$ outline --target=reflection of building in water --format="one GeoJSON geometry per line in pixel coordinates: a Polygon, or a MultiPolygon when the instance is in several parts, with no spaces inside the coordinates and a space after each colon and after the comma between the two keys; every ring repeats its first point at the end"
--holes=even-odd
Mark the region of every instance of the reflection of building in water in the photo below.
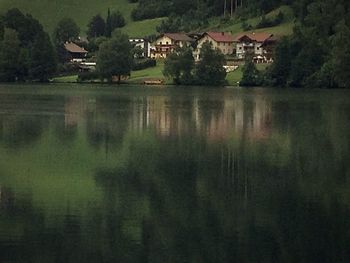
{"type": "Polygon", "coordinates": [[[87,100],[82,97],[78,96],[67,97],[66,99],[64,107],[64,112],[65,126],[68,127],[75,127],[78,125],[79,121],[83,119],[86,108],[86,101],[87,100]]]}
{"type": "Polygon", "coordinates": [[[193,130],[201,134],[205,134],[209,140],[224,140],[229,138],[232,134],[245,132],[248,137],[256,139],[261,139],[266,137],[270,133],[271,123],[271,113],[270,104],[262,97],[258,95],[249,99],[242,97],[222,99],[221,98],[215,99],[203,99],[199,97],[190,98],[181,97],[176,99],[164,96],[158,97],[146,97],[139,99],[134,103],[131,124],[132,129],[141,130],[148,128],[154,128],[160,136],[176,136],[188,134],[193,134],[193,130]]]}
{"type": "Polygon", "coordinates": [[[261,139],[265,138],[270,134],[271,126],[271,105],[264,97],[259,94],[249,94],[252,96],[241,96],[225,98],[221,96],[208,97],[194,96],[189,97],[183,96],[149,96],[137,97],[127,96],[123,98],[118,97],[112,98],[101,97],[92,100],[84,97],[71,97],[66,100],[65,109],[65,127],[76,127],[86,119],[88,125],[83,125],[82,128],[86,126],[90,134],[93,130],[97,137],[122,135],[126,130],[141,131],[148,128],[154,129],[159,136],[177,136],[198,134],[206,136],[208,140],[213,141],[226,140],[236,134],[240,136],[244,133],[247,138],[256,139],[261,139]]]}

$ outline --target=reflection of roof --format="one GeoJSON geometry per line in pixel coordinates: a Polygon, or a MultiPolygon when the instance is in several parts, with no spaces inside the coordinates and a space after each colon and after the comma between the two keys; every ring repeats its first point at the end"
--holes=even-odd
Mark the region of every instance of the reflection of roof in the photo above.
{"type": "Polygon", "coordinates": [[[65,49],[69,52],[74,53],[87,53],[87,51],[83,48],[79,46],[72,42],[68,42],[64,44],[65,49]]]}
{"type": "Polygon", "coordinates": [[[194,40],[185,34],[181,33],[164,33],[163,37],[164,36],[166,36],[175,41],[192,41],[194,40]]]}
{"type": "Polygon", "coordinates": [[[234,41],[236,42],[240,42],[242,38],[246,37],[247,38],[251,39],[253,41],[259,42],[263,42],[272,37],[273,35],[274,34],[266,33],[243,33],[236,36],[235,35],[234,41]]]}
{"type": "Polygon", "coordinates": [[[211,38],[217,42],[233,42],[233,37],[230,33],[226,32],[207,32],[203,35],[207,35],[211,38]]]}

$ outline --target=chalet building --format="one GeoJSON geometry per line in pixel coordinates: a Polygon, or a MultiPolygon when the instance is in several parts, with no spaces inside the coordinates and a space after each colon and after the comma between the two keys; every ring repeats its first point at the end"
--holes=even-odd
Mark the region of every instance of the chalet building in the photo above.
{"type": "Polygon", "coordinates": [[[241,34],[235,37],[234,41],[236,45],[236,54],[237,58],[241,59],[245,59],[246,54],[252,54],[255,61],[260,62],[258,61],[265,62],[269,62],[272,58],[271,52],[278,38],[274,38],[273,34],[265,33],[247,33],[245,34],[241,34]]]}
{"type": "Polygon", "coordinates": [[[64,45],[64,47],[67,52],[69,56],[69,61],[74,62],[80,62],[84,61],[88,52],[83,48],[72,42],[66,42],[64,45]]]}
{"type": "Polygon", "coordinates": [[[233,53],[234,49],[234,39],[232,35],[230,33],[226,32],[206,32],[198,39],[197,43],[197,47],[194,53],[195,60],[199,60],[200,58],[200,51],[202,46],[205,42],[209,42],[211,43],[213,48],[215,49],[219,49],[224,55],[230,55],[233,53]]]}
{"type": "Polygon", "coordinates": [[[194,40],[185,34],[181,33],[165,33],[156,39],[153,49],[151,49],[151,58],[166,58],[168,54],[169,54],[174,51],[176,47],[180,47],[187,46],[191,45],[194,41],[194,40]]]}
{"type": "Polygon", "coordinates": [[[150,57],[151,55],[151,47],[149,42],[144,39],[132,38],[134,39],[129,39],[130,44],[134,47],[140,47],[143,51],[142,57],[150,57]]]}

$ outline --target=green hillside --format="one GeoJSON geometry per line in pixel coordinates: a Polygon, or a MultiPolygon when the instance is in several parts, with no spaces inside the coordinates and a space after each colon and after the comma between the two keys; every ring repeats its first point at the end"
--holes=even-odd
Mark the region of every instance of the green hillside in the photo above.
{"type": "MultiPolygon", "coordinates": [[[[293,33],[294,21],[295,17],[291,8],[287,6],[282,6],[274,10],[266,15],[266,18],[272,19],[277,16],[280,11],[284,14],[284,20],[281,24],[277,26],[251,30],[255,32],[266,32],[278,35],[290,35],[293,33]]],[[[234,34],[240,33],[243,31],[242,26],[242,22],[239,20],[231,20],[226,23],[222,24],[218,18],[214,18],[210,24],[210,29],[216,29],[222,31],[231,32],[234,34]]],[[[261,18],[259,17],[255,17],[246,20],[246,23],[254,27],[258,24],[261,18]]]]}
{"type": "MultiPolygon", "coordinates": [[[[14,7],[18,8],[23,12],[32,14],[34,18],[37,18],[43,25],[46,31],[51,33],[58,21],[64,17],[69,17],[74,19],[81,29],[81,34],[84,35],[86,30],[86,25],[93,15],[100,14],[105,17],[109,7],[113,11],[120,11],[124,16],[127,22],[126,26],[122,30],[132,37],[140,37],[156,33],[156,26],[160,24],[162,18],[151,19],[133,22],[130,16],[132,10],[136,7],[136,3],[132,4],[125,0],[37,0],[0,0],[0,13],[4,13],[7,10],[14,7]]],[[[285,14],[285,20],[281,25],[274,27],[255,30],[256,32],[265,31],[276,34],[287,35],[291,34],[294,24],[292,11],[288,6],[283,6],[267,14],[267,17],[275,17],[280,10],[285,14]]],[[[215,30],[230,31],[235,34],[242,31],[241,26],[241,21],[237,20],[232,20],[223,24],[219,18],[213,18],[210,22],[210,26],[206,29],[215,30]]],[[[247,20],[247,23],[254,26],[258,23],[260,18],[252,18],[247,20]]]]}
{"type": "Polygon", "coordinates": [[[127,26],[124,30],[131,36],[139,36],[139,28],[142,32],[142,35],[152,34],[156,32],[155,28],[161,19],[152,19],[140,22],[132,22],[130,16],[131,11],[135,6],[137,4],[131,4],[126,0],[29,0],[0,0],[0,9],[2,13],[11,8],[17,7],[23,12],[31,14],[40,21],[48,32],[52,32],[58,21],[64,17],[70,17],[74,19],[81,29],[83,35],[86,30],[86,26],[91,17],[99,13],[100,14],[105,17],[109,8],[113,11],[119,10],[124,15],[127,22],[127,26]]]}

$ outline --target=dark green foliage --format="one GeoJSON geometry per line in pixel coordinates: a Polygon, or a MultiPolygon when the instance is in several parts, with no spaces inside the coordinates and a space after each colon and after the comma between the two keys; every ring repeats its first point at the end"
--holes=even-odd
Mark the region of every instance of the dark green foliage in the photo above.
{"type": "Polygon", "coordinates": [[[80,31],[79,27],[77,25],[73,19],[69,18],[63,18],[57,25],[54,31],[54,41],[56,45],[61,45],[67,42],[76,40],[78,38],[80,31]]]}
{"type": "Polygon", "coordinates": [[[90,81],[94,80],[98,80],[100,77],[99,72],[95,71],[91,72],[80,72],[78,75],[78,82],[90,81]]]}
{"type": "Polygon", "coordinates": [[[41,32],[43,32],[43,28],[38,21],[28,14],[25,15],[15,8],[16,9],[11,9],[4,15],[3,20],[3,24],[5,27],[13,29],[17,31],[19,40],[20,40],[21,44],[21,46],[26,47],[27,47],[34,41],[37,34],[41,32]]]}
{"type": "Polygon", "coordinates": [[[201,59],[196,66],[195,71],[195,78],[196,82],[200,85],[225,85],[226,72],[223,67],[225,64],[225,59],[223,54],[218,50],[214,50],[209,42],[204,43],[201,49],[201,59]]]}
{"type": "Polygon", "coordinates": [[[155,59],[145,58],[147,59],[135,59],[133,63],[132,70],[140,70],[151,67],[155,67],[157,63],[155,59]]]}
{"type": "Polygon", "coordinates": [[[266,17],[264,14],[261,19],[261,20],[256,26],[257,29],[261,28],[272,27],[276,26],[282,23],[284,19],[284,14],[282,12],[278,12],[280,13],[273,19],[266,18],[266,17]]]}
{"type": "Polygon", "coordinates": [[[243,20],[241,26],[242,30],[244,31],[248,31],[253,29],[252,25],[250,24],[248,24],[246,20],[243,20]]]}
{"type": "Polygon", "coordinates": [[[245,63],[243,67],[243,76],[241,81],[240,82],[240,86],[247,86],[245,87],[254,86],[258,86],[262,85],[262,78],[261,74],[256,67],[253,61],[253,57],[251,56],[247,56],[246,59],[245,63]]]}
{"type": "Polygon", "coordinates": [[[111,82],[113,76],[118,76],[118,82],[120,82],[121,76],[129,75],[132,67],[132,54],[131,50],[132,48],[129,42],[128,36],[116,30],[113,34],[111,39],[106,41],[102,43],[99,49],[97,60],[97,69],[102,79],[106,79],[111,82]]]}
{"type": "Polygon", "coordinates": [[[5,30],[4,24],[2,20],[2,18],[0,15],[0,41],[3,40],[4,32],[4,28],[5,30]]]}
{"type": "Polygon", "coordinates": [[[281,39],[275,50],[275,58],[274,62],[269,70],[269,76],[271,79],[271,83],[269,84],[276,86],[284,86],[286,85],[289,78],[289,76],[291,68],[291,59],[292,59],[290,47],[291,44],[288,38],[285,37],[281,39]]]}
{"type": "Polygon", "coordinates": [[[108,12],[106,20],[105,35],[107,37],[111,37],[111,35],[114,30],[125,26],[125,20],[121,13],[119,11],[111,13],[109,9],[108,8],[108,12]]]}
{"type": "Polygon", "coordinates": [[[90,21],[88,25],[87,37],[90,39],[102,36],[105,34],[106,26],[106,24],[104,20],[100,15],[95,15],[90,21]]]}
{"type": "Polygon", "coordinates": [[[44,32],[42,27],[39,22],[29,15],[24,15],[17,9],[10,9],[4,16],[2,21],[5,26],[4,40],[0,42],[1,47],[0,52],[0,81],[23,81],[27,80],[46,81],[51,77],[54,72],[56,67],[55,55],[49,36],[44,32]]]}
{"type": "Polygon", "coordinates": [[[170,16],[168,19],[162,20],[160,25],[156,27],[157,32],[162,33],[170,33],[181,32],[181,19],[180,17],[170,16]]]}
{"type": "Polygon", "coordinates": [[[298,87],[349,87],[350,83],[349,78],[350,62],[350,44],[349,15],[350,9],[348,1],[342,0],[301,0],[295,2],[294,8],[298,14],[300,22],[300,26],[296,28],[292,38],[282,40],[276,49],[275,54],[275,62],[268,74],[271,84],[281,86],[286,85],[298,87]],[[307,7],[305,12],[301,7],[307,7]]]}
{"type": "Polygon", "coordinates": [[[191,47],[183,47],[176,50],[176,51],[168,55],[165,61],[163,74],[167,77],[172,78],[175,84],[182,84],[184,85],[193,84],[193,77],[192,72],[194,68],[194,59],[192,53],[191,47]]]}
{"type": "Polygon", "coordinates": [[[333,66],[335,80],[340,87],[345,87],[350,88],[350,28],[348,24],[347,25],[344,19],[336,26],[336,33],[334,37],[332,42],[333,46],[332,53],[331,51],[332,58],[331,62],[333,66]]]}
{"type": "Polygon", "coordinates": [[[31,47],[29,63],[29,75],[32,80],[38,80],[42,82],[47,82],[54,72],[55,72],[56,68],[55,56],[54,49],[50,41],[48,34],[43,32],[44,33],[39,34],[31,47]]]}
{"type": "Polygon", "coordinates": [[[4,39],[0,43],[0,81],[5,82],[9,82],[18,80],[19,76],[18,77],[19,62],[20,64],[19,56],[21,48],[20,47],[20,42],[18,37],[18,33],[15,30],[6,28],[4,32],[4,39]]]}

